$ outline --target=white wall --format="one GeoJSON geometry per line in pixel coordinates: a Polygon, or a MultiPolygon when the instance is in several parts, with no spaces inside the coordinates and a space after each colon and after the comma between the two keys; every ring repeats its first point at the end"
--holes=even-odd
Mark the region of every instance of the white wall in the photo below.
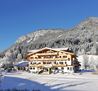
{"type": "Polygon", "coordinates": [[[68,72],[67,67],[64,67],[64,72],[68,72]]]}
{"type": "Polygon", "coordinates": [[[65,62],[67,62],[67,65],[71,65],[71,61],[70,60],[65,62]]]}

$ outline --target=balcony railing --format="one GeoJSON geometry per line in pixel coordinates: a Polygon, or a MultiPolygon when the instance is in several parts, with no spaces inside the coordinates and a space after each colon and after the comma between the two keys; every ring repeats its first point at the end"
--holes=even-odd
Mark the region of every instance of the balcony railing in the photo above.
{"type": "Polygon", "coordinates": [[[35,55],[57,55],[57,53],[38,53],[35,55]]]}
{"type": "Polygon", "coordinates": [[[38,61],[43,61],[47,60],[52,61],[57,61],[61,60],[64,61],[62,60],[67,61],[69,59],[67,58],[34,58],[36,59],[31,59],[29,60],[38,61]]]}

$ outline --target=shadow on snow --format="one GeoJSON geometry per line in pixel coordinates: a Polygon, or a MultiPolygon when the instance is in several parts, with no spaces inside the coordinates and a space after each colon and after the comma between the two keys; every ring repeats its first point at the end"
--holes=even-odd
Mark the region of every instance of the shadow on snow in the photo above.
{"type": "Polygon", "coordinates": [[[85,84],[86,83],[72,84],[64,86],[61,86],[65,84],[65,83],[58,84],[49,86],[46,86],[46,84],[41,84],[34,81],[33,81],[26,79],[15,77],[13,77],[5,76],[1,83],[0,84],[0,91],[2,91],[3,89],[3,91],[7,89],[20,89],[18,90],[23,91],[25,89],[28,91],[77,91],[75,90],[62,90],[65,88],[79,85],[85,84]],[[55,89],[52,89],[53,88],[55,89]]]}

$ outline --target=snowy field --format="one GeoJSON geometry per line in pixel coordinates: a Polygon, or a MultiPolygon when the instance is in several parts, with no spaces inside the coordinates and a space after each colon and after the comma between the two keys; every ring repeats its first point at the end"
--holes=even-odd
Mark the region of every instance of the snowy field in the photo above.
{"type": "Polygon", "coordinates": [[[23,72],[20,72],[16,73],[9,73],[8,75],[8,73],[3,77],[1,82],[0,85],[0,90],[3,89],[10,89],[14,88],[21,89],[28,89],[28,91],[31,91],[33,89],[37,91],[98,91],[98,75],[95,75],[89,72],[88,73],[78,74],[80,73],[74,74],[62,74],[58,73],[60,74],[43,75],[39,75],[30,73],[23,72]]]}

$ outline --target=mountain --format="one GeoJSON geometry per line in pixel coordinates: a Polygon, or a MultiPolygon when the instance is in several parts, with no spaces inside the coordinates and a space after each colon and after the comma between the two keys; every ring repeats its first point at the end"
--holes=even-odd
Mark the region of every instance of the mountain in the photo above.
{"type": "Polygon", "coordinates": [[[51,29],[43,30],[45,29],[35,31],[35,32],[30,33],[21,37],[8,49],[1,53],[0,57],[1,56],[4,60],[5,57],[7,61],[8,60],[16,61],[20,60],[24,58],[28,50],[36,49],[46,47],[56,48],[59,47],[68,47],[72,49],[77,55],[84,54],[84,53],[87,54],[98,54],[97,51],[98,50],[97,46],[98,40],[98,18],[96,17],[89,17],[73,28],[68,30],[58,29],[51,29]]]}

